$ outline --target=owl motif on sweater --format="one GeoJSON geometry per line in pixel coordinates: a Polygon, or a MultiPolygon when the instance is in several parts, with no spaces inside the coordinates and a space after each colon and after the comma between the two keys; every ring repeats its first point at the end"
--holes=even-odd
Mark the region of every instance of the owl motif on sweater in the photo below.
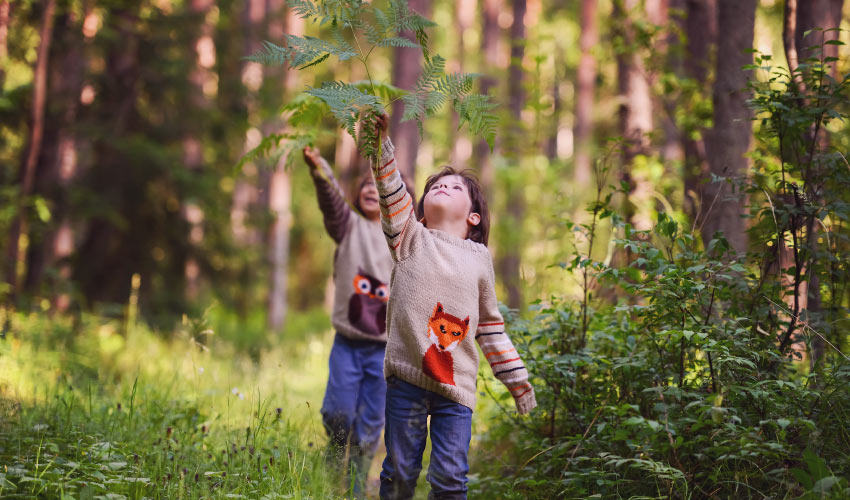
{"type": "Polygon", "coordinates": [[[348,318],[352,326],[367,334],[377,336],[383,335],[386,329],[386,307],[389,297],[389,290],[386,284],[359,269],[353,280],[354,292],[349,301],[348,318]]]}
{"type": "Polygon", "coordinates": [[[428,322],[428,337],[431,343],[422,360],[423,373],[443,384],[455,385],[452,352],[467,335],[469,328],[469,316],[462,320],[444,311],[442,303],[438,302],[428,322]]]}

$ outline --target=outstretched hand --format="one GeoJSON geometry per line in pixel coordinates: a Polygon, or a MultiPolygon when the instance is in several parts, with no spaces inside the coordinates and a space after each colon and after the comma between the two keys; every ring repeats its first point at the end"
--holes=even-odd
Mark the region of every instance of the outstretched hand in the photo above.
{"type": "Polygon", "coordinates": [[[303,148],[303,155],[305,161],[312,170],[318,168],[321,157],[322,159],[319,149],[311,146],[307,146],[303,148]]]}

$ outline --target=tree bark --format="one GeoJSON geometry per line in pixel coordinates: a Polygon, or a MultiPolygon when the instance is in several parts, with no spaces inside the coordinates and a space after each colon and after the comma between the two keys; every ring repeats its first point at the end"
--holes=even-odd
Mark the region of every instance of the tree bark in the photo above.
{"type": "MultiPolygon", "coordinates": [[[[404,103],[400,99],[393,104],[390,126],[390,130],[396,149],[396,159],[401,173],[405,175],[411,185],[415,185],[416,161],[420,139],[417,126],[415,121],[401,122],[404,111],[404,103]]],[[[421,50],[417,48],[401,48],[395,48],[393,60],[392,81],[395,86],[408,90],[414,87],[417,80],[421,74],[422,66],[421,50]]],[[[426,17],[430,16],[431,0],[408,0],[410,9],[426,17]]],[[[414,41],[416,36],[411,32],[404,32],[399,35],[414,41]]]]}
{"type": "MultiPolygon", "coordinates": [[[[483,57],[482,66],[487,69],[480,71],[485,74],[480,80],[480,92],[486,95],[493,91],[499,81],[489,73],[499,66],[500,52],[500,44],[502,31],[498,24],[498,17],[502,7],[502,0],[482,0],[481,5],[482,26],[481,43],[481,53],[483,57]]],[[[493,176],[489,146],[485,140],[481,139],[476,144],[474,150],[475,163],[478,167],[482,188],[488,200],[492,200],[492,194],[493,176]]]]}
{"type": "MultiPolygon", "coordinates": [[[[523,84],[524,80],[523,60],[525,53],[525,16],[527,8],[526,0],[512,0],[513,19],[510,30],[510,63],[508,71],[508,96],[511,121],[507,128],[505,139],[506,149],[505,153],[517,165],[523,156],[523,142],[522,111],[525,106],[526,95],[523,84]]],[[[522,224],[525,211],[524,186],[521,181],[507,183],[507,203],[504,227],[513,229],[502,233],[501,238],[504,243],[503,251],[497,260],[497,265],[504,285],[507,290],[507,303],[509,307],[517,309],[522,305],[520,264],[522,247],[522,224]]]]}
{"type": "MultiPolygon", "coordinates": [[[[709,95],[710,88],[707,79],[712,60],[712,47],[716,45],[717,23],[716,0],[683,0],[685,11],[683,30],[687,38],[682,64],[683,74],[697,85],[700,95],[709,95]]],[[[700,182],[708,177],[709,170],[705,151],[704,130],[683,130],[681,135],[684,158],[684,208],[691,220],[697,220],[700,209],[699,200],[700,182]]]]}
{"type": "Polygon", "coordinates": [[[598,30],[596,18],[597,10],[597,0],[581,0],[581,8],[579,20],[581,31],[579,42],[580,57],[576,74],[574,144],[575,171],[574,175],[576,184],[581,188],[589,185],[592,177],[593,119],[593,107],[595,96],[596,62],[591,50],[598,44],[598,30]]]}
{"type": "Polygon", "coordinates": [[[748,50],[752,47],[757,0],[718,0],[718,19],[716,77],[713,90],[714,118],[713,128],[706,136],[706,148],[710,174],[730,181],[708,182],[702,186],[700,224],[703,241],[707,244],[716,232],[722,232],[735,253],[742,256],[747,250],[746,227],[742,215],[746,208],[745,197],[740,185],[745,178],[748,165],[745,155],[749,148],[752,129],[751,114],[746,102],[751,95],[746,88],[752,72],[741,68],[753,61],[752,55],[748,50]]]}
{"type": "Polygon", "coordinates": [[[48,60],[52,38],[56,0],[48,0],[44,7],[39,46],[36,64],[33,79],[33,100],[28,145],[24,152],[20,173],[20,186],[16,212],[11,224],[8,242],[8,249],[6,279],[9,286],[10,303],[14,302],[18,288],[17,278],[19,259],[20,236],[26,227],[25,203],[27,198],[32,192],[38,158],[41,151],[41,145],[44,132],[44,119],[48,73],[48,60]]]}
{"type": "Polygon", "coordinates": [[[838,45],[824,45],[824,42],[838,39],[839,32],[834,29],[839,27],[843,0],[806,0],[802,1],[792,0],[797,6],[797,28],[794,32],[799,61],[803,62],[810,58],[819,60],[823,57],[838,57],[838,45]]]}
{"type": "MultiPolygon", "coordinates": [[[[268,300],[268,325],[274,331],[279,330],[284,324],[289,306],[287,291],[292,217],[291,206],[291,183],[290,174],[285,170],[286,158],[282,157],[273,168],[269,184],[269,208],[274,217],[269,233],[269,244],[268,253],[271,270],[268,300]]],[[[291,10],[286,10],[286,26],[277,21],[272,21],[269,26],[269,36],[274,39],[282,37],[284,32],[295,35],[303,35],[303,20],[291,10]]],[[[290,95],[295,89],[297,84],[297,73],[284,67],[283,87],[274,94],[283,98],[284,94],[290,95]]],[[[284,6],[282,0],[272,0],[270,5],[272,12],[272,20],[282,19],[284,6]]],[[[277,122],[274,126],[279,130],[283,129],[284,124],[277,122]]],[[[271,75],[273,79],[272,84],[282,79],[271,75]]]]}
{"type": "Polygon", "coordinates": [[[5,74],[6,60],[8,57],[8,46],[7,42],[8,38],[8,29],[10,14],[10,4],[8,0],[0,0],[0,89],[2,89],[5,81],[5,74]]]}
{"type": "Polygon", "coordinates": [[[645,208],[652,189],[646,179],[639,178],[632,169],[633,159],[639,155],[648,155],[650,151],[649,133],[653,126],[653,109],[650,88],[649,74],[637,43],[634,23],[632,17],[639,12],[640,0],[616,0],[614,4],[614,17],[623,50],[617,55],[617,63],[619,111],[619,130],[624,141],[620,177],[621,181],[628,185],[628,195],[624,203],[624,210],[627,220],[638,230],[647,230],[652,225],[645,208]]]}
{"type": "MultiPolygon", "coordinates": [[[[33,190],[45,198],[50,204],[52,219],[44,232],[39,236],[31,235],[27,253],[26,275],[23,288],[29,293],[36,293],[43,280],[46,269],[54,264],[57,260],[69,257],[68,239],[61,243],[56,240],[58,236],[65,237],[71,228],[68,212],[69,200],[68,186],[76,172],[77,162],[76,136],[73,131],[79,107],[79,98],[83,85],[85,68],[84,59],[84,43],[80,20],[72,10],[57,16],[50,54],[51,66],[48,79],[47,101],[51,103],[45,114],[44,134],[41,151],[37,164],[33,190]]],[[[69,274],[67,269],[59,275],[69,274]]]]}

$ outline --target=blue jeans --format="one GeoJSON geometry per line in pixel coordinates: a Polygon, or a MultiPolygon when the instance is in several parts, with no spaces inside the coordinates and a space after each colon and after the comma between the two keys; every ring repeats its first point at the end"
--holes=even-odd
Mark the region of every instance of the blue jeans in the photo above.
{"type": "Polygon", "coordinates": [[[377,342],[351,340],[337,333],[335,337],[329,360],[329,378],[321,412],[324,425],[330,439],[327,455],[337,468],[341,466],[347,447],[349,452],[348,470],[349,474],[348,481],[353,486],[352,493],[355,497],[363,497],[365,490],[365,481],[384,426],[386,391],[386,384],[383,374],[383,364],[386,344],[377,342]]]}
{"type": "Polygon", "coordinates": [[[431,486],[430,499],[467,499],[468,454],[471,435],[472,409],[392,376],[387,380],[387,396],[385,441],[387,454],[381,474],[380,499],[385,500],[412,499],[420,471],[428,432],[427,419],[430,414],[430,432],[432,449],[427,479],[431,486]]]}

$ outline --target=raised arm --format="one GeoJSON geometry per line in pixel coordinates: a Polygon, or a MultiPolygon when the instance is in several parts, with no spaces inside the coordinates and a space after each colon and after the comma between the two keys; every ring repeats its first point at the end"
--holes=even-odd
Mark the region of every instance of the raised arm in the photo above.
{"type": "Polygon", "coordinates": [[[522,414],[527,413],[537,405],[533,389],[528,380],[528,373],[515,347],[506,333],[504,320],[498,309],[495,291],[494,274],[491,262],[489,278],[481,281],[479,293],[480,298],[479,322],[475,337],[496,377],[506,386],[514,398],[518,412],[522,414]]]}
{"type": "Polygon", "coordinates": [[[351,208],[347,202],[328,162],[324,159],[316,148],[306,147],[303,152],[306,163],[310,166],[310,170],[316,189],[319,206],[323,214],[324,224],[329,235],[338,244],[344,239],[349,226],[350,218],[353,214],[351,208]]]}
{"type": "MultiPolygon", "coordinates": [[[[409,243],[412,232],[416,231],[419,224],[415,217],[412,198],[408,192],[399,172],[394,155],[394,147],[390,138],[382,133],[378,136],[382,138],[381,154],[380,158],[373,166],[372,170],[380,198],[380,203],[382,227],[393,258],[397,261],[404,259],[409,252],[409,243]]],[[[385,115],[378,118],[378,128],[385,133],[388,119],[385,115]]]]}

